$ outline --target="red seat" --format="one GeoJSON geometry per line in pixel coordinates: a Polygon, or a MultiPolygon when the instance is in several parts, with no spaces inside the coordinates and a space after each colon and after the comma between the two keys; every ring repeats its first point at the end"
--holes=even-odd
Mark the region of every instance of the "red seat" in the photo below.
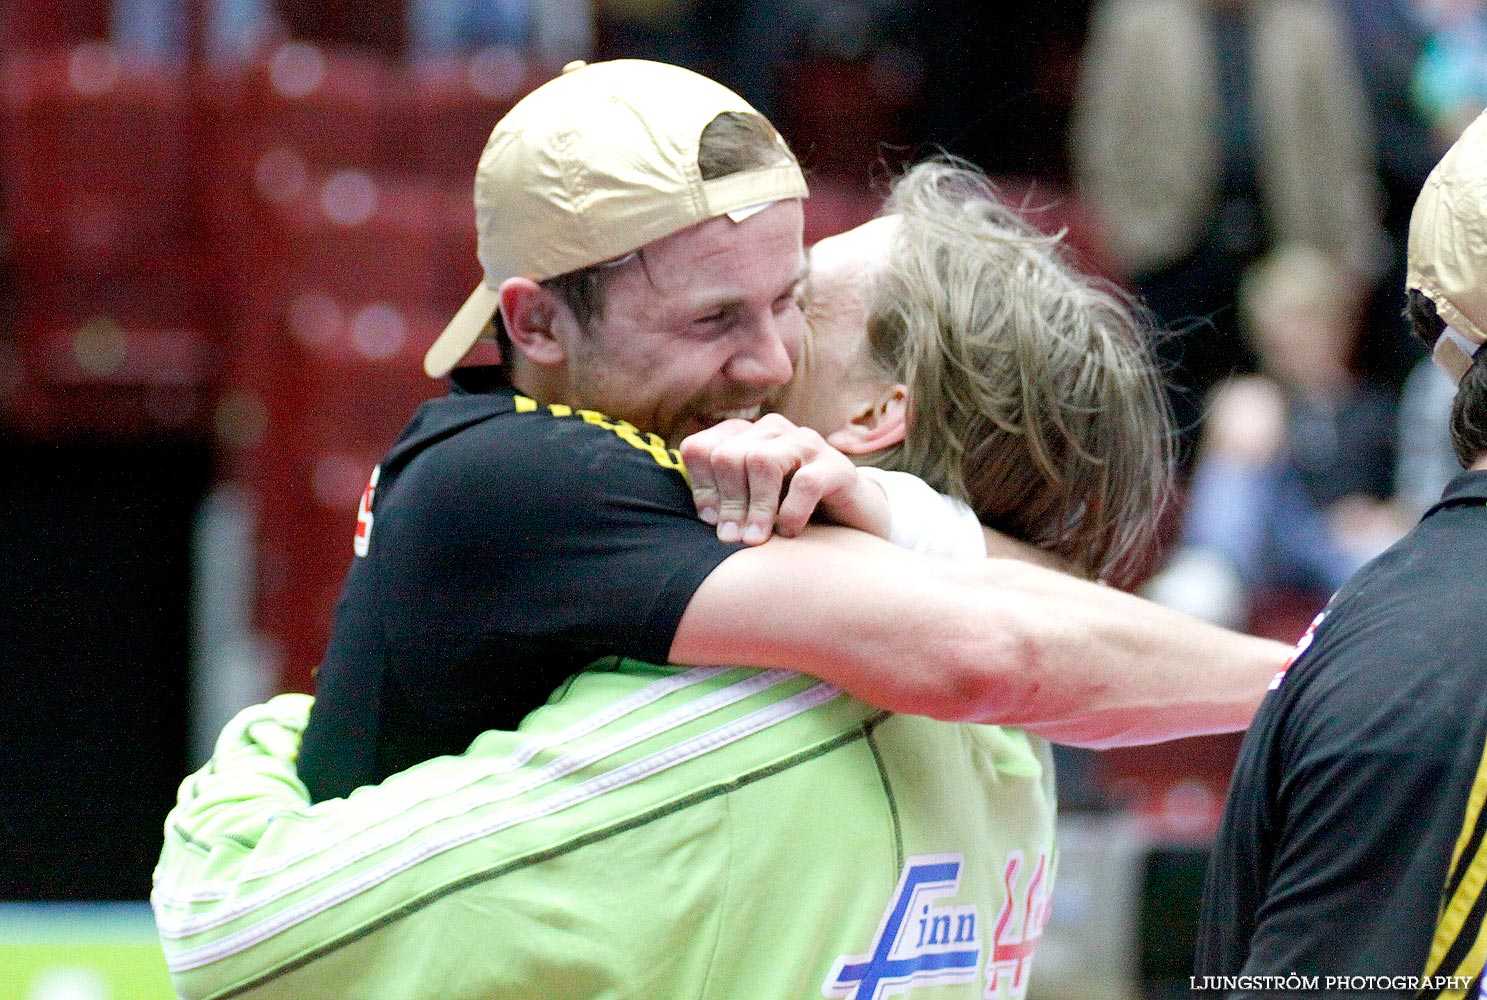
{"type": "Polygon", "coordinates": [[[881,208],[882,200],[866,182],[832,174],[814,174],[809,177],[810,197],[804,202],[805,224],[805,243],[810,245],[824,238],[844,232],[872,219],[881,208]]]}
{"type": "Polygon", "coordinates": [[[98,39],[106,37],[109,31],[109,8],[107,4],[87,3],[11,3],[6,6],[3,17],[8,46],[13,50],[47,49],[76,42],[82,39],[98,39]]]}
{"type": "Polygon", "coordinates": [[[204,331],[210,328],[203,309],[212,292],[203,283],[200,257],[171,247],[145,247],[130,255],[98,261],[81,261],[49,255],[46,247],[32,243],[16,247],[17,287],[14,309],[28,321],[57,325],[85,323],[101,316],[126,326],[151,328],[185,327],[204,331]]]}
{"type": "Polygon", "coordinates": [[[278,322],[268,318],[242,330],[222,381],[219,433],[232,458],[229,466],[237,472],[265,482],[285,478],[299,453],[342,446],[378,456],[389,447],[418,404],[445,391],[444,384],[423,374],[420,358],[443,322],[381,302],[339,300],[308,292],[278,322]]]}
{"type": "Polygon", "coordinates": [[[418,62],[410,66],[412,105],[408,127],[411,134],[411,167],[431,177],[444,178],[463,185],[468,193],[473,177],[473,168],[495,124],[519,99],[554,74],[512,50],[493,48],[465,57],[418,62]]]}
{"type": "Polygon", "coordinates": [[[1114,804],[1144,816],[1164,838],[1202,842],[1211,841],[1218,828],[1242,734],[1223,734],[1171,741],[1160,745],[1119,748],[1106,751],[1099,756],[1097,772],[1103,791],[1114,804]]]}
{"type": "MultiPolygon", "coordinates": [[[[411,335],[399,351],[374,361],[355,353],[355,310],[335,304],[327,318],[302,305],[300,323],[321,323],[321,329],[293,332],[287,320],[259,319],[260,329],[238,341],[213,420],[223,447],[225,471],[257,497],[260,510],[256,551],[259,564],[257,621],[279,646],[282,687],[309,691],[311,669],[318,663],[328,639],[334,604],[351,557],[357,504],[369,474],[421,399],[443,392],[441,384],[424,376],[413,358],[420,350],[411,335]]],[[[391,343],[388,332],[362,331],[362,340],[376,346],[391,343]]]]}
{"type": "Polygon", "coordinates": [[[421,306],[439,297],[449,279],[442,271],[446,258],[434,249],[450,225],[443,214],[447,203],[442,192],[429,184],[351,169],[308,177],[293,202],[258,205],[256,232],[233,247],[234,269],[252,308],[278,308],[292,291],[318,290],[333,294],[352,291],[359,296],[421,306]]]}
{"type": "Polygon", "coordinates": [[[215,347],[197,331],[183,327],[147,327],[124,325],[105,313],[77,323],[50,323],[23,318],[16,328],[9,371],[9,406],[24,429],[45,438],[140,439],[166,436],[201,437],[211,416],[212,377],[216,364],[215,347]]]}
{"type": "Polygon", "coordinates": [[[438,285],[429,303],[432,310],[448,319],[461,305],[483,275],[477,257],[476,227],[470,182],[448,185],[436,197],[431,259],[435,260],[438,285]]]}
{"type": "Polygon", "coordinates": [[[1249,620],[1245,628],[1248,633],[1288,644],[1297,643],[1326,604],[1327,598],[1325,594],[1286,590],[1264,590],[1252,594],[1249,620]]]}
{"type": "Polygon", "coordinates": [[[329,639],[335,603],[351,560],[355,514],[324,508],[303,492],[268,494],[256,492],[259,510],[257,559],[258,585],[255,615],[257,626],[272,638],[280,656],[280,688],[313,691],[312,671],[320,661],[329,639]]]}
{"type": "Polygon", "coordinates": [[[781,92],[791,96],[777,123],[807,169],[843,173],[855,180],[866,184],[886,145],[904,147],[908,140],[907,117],[920,99],[918,80],[887,58],[858,60],[819,58],[800,61],[782,68],[781,92]]]}
{"type": "Polygon", "coordinates": [[[301,41],[281,44],[242,72],[220,76],[204,74],[196,81],[199,113],[195,120],[202,210],[201,227],[209,242],[238,252],[252,238],[264,205],[284,206],[306,198],[309,179],[349,167],[378,172],[407,159],[404,149],[409,141],[405,114],[397,107],[397,96],[403,89],[399,70],[388,61],[372,55],[321,48],[301,41]]]}
{"type": "Polygon", "coordinates": [[[374,169],[396,164],[399,144],[403,142],[407,124],[394,117],[394,96],[402,87],[399,68],[388,59],[360,51],[325,48],[293,40],[280,45],[250,71],[241,92],[246,105],[234,131],[253,160],[255,152],[285,144],[300,151],[312,168],[332,168],[350,165],[374,169]]]}
{"type": "Polygon", "coordinates": [[[280,649],[283,687],[306,690],[329,636],[334,607],[351,554],[357,507],[370,473],[421,400],[444,393],[443,383],[425,377],[416,362],[430,333],[427,325],[407,319],[407,334],[398,334],[396,318],[386,314],[371,326],[388,324],[382,333],[357,329],[357,317],[339,309],[311,344],[288,331],[261,339],[277,351],[272,358],[258,357],[241,369],[242,381],[233,383],[222,397],[248,427],[231,465],[262,503],[259,531],[260,584],[258,606],[259,625],[276,638],[280,649]],[[399,340],[397,352],[369,359],[357,346],[378,345],[375,354],[399,340]]]}
{"type": "Polygon", "coordinates": [[[179,78],[124,59],[107,44],[90,43],[66,49],[9,56],[0,68],[0,123],[10,144],[2,178],[6,194],[6,222],[19,253],[102,268],[112,267],[142,249],[182,244],[190,235],[190,100],[179,78]]]}

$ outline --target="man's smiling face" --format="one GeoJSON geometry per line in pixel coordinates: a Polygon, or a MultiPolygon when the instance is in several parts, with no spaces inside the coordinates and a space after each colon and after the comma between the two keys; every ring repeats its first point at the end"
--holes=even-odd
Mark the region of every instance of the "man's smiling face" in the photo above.
{"type": "Polygon", "coordinates": [[[758,417],[766,398],[790,381],[806,327],[800,304],[804,280],[803,215],[799,201],[777,203],[737,223],[725,217],[715,218],[649,244],[606,276],[602,309],[585,328],[569,338],[565,368],[566,397],[662,436],[674,446],[688,435],[729,417],[758,417]]]}

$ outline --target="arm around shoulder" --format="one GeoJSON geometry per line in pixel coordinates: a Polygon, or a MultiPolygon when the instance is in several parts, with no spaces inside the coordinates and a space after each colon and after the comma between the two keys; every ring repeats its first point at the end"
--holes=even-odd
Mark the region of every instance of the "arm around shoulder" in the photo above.
{"type": "Polygon", "coordinates": [[[782,539],[731,555],[704,580],[687,607],[670,650],[673,662],[694,664],[726,662],[802,670],[880,708],[943,719],[1018,725],[1051,739],[1084,746],[1128,745],[1244,728],[1289,651],[1283,646],[1209,626],[1122,592],[1005,559],[962,564],[918,556],[852,531],[813,527],[796,539],[782,539]]]}

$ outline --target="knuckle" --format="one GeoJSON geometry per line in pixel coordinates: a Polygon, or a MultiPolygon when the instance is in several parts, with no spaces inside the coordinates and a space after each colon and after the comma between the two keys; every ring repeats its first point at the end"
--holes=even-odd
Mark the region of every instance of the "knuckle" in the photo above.
{"type": "Polygon", "coordinates": [[[782,534],[792,537],[800,533],[809,519],[809,511],[802,512],[793,510],[788,513],[782,510],[779,520],[778,529],[782,534]]]}
{"type": "Polygon", "coordinates": [[[767,515],[772,517],[780,503],[780,497],[778,493],[768,493],[757,491],[750,496],[748,506],[751,516],[758,515],[767,515]]]}
{"type": "Polygon", "coordinates": [[[750,473],[762,475],[773,473],[779,468],[776,456],[766,451],[754,450],[749,452],[745,458],[746,466],[750,473]]]}
{"type": "Polygon", "coordinates": [[[714,449],[713,439],[707,436],[707,431],[684,438],[678,449],[684,461],[689,463],[703,461],[714,449]]]}
{"type": "Polygon", "coordinates": [[[732,472],[744,469],[748,454],[748,450],[731,443],[713,450],[710,461],[714,468],[718,470],[732,472]]]}
{"type": "Polygon", "coordinates": [[[793,489],[798,489],[805,492],[819,492],[822,488],[825,480],[821,470],[811,466],[807,466],[796,472],[791,481],[793,489]]]}

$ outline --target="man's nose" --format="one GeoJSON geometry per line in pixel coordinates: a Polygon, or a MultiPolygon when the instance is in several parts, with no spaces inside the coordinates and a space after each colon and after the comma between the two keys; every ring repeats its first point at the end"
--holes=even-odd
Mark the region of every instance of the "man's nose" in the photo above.
{"type": "Polygon", "coordinates": [[[802,332],[798,329],[799,323],[792,325],[787,319],[771,314],[758,323],[746,347],[738,352],[730,362],[729,375],[737,382],[750,385],[777,387],[786,385],[793,376],[793,366],[798,353],[802,332]]]}

